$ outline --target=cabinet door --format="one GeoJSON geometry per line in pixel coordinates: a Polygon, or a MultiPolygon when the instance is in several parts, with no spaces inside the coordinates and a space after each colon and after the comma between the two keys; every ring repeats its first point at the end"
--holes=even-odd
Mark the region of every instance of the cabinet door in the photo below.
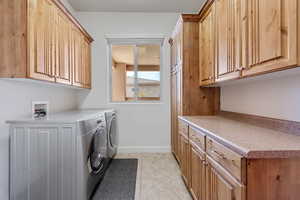
{"type": "Polygon", "coordinates": [[[180,65],[182,64],[183,54],[183,25],[181,20],[179,20],[176,26],[172,36],[172,51],[171,49],[172,64],[175,66],[180,65]]]}
{"type": "Polygon", "coordinates": [[[83,40],[82,49],[82,61],[83,75],[84,87],[87,88],[91,88],[91,59],[90,42],[85,39],[83,40]]]}
{"type": "Polygon", "coordinates": [[[199,53],[200,63],[199,62],[200,71],[199,69],[200,75],[200,85],[203,86],[208,85],[214,83],[214,76],[215,60],[214,62],[215,54],[215,24],[215,5],[213,4],[202,18],[199,24],[199,35],[200,49],[199,53]]]}
{"type": "Polygon", "coordinates": [[[171,133],[172,151],[179,162],[180,162],[179,157],[179,153],[178,130],[177,126],[178,126],[177,122],[178,118],[177,111],[177,105],[176,101],[177,97],[176,86],[176,74],[174,71],[171,75],[171,130],[172,128],[171,133]]]}
{"type": "Polygon", "coordinates": [[[64,14],[60,11],[58,11],[57,14],[57,25],[56,52],[56,81],[60,83],[70,84],[72,83],[71,74],[71,25],[69,21],[64,14]]]}
{"type": "Polygon", "coordinates": [[[194,145],[191,145],[190,162],[190,175],[191,173],[190,180],[190,188],[192,195],[195,200],[205,200],[205,192],[206,188],[205,183],[206,185],[205,178],[205,167],[206,169],[205,162],[205,154],[199,148],[194,145]]]}
{"type": "Polygon", "coordinates": [[[248,27],[247,35],[248,41],[247,46],[249,57],[247,69],[243,71],[243,76],[247,76],[264,73],[272,71],[281,70],[285,68],[297,65],[297,0],[250,0],[248,1],[243,1],[245,7],[244,12],[247,12],[244,19],[248,21],[248,27]]]}
{"type": "Polygon", "coordinates": [[[29,48],[28,52],[29,60],[29,70],[28,75],[30,78],[55,82],[54,71],[54,60],[55,58],[53,52],[54,43],[53,39],[55,31],[53,29],[54,25],[53,18],[53,14],[54,4],[49,0],[30,0],[29,3],[29,48]]]}
{"type": "Polygon", "coordinates": [[[83,37],[80,31],[75,27],[74,26],[72,33],[73,33],[72,36],[73,56],[73,85],[81,87],[84,87],[84,70],[82,64],[82,51],[83,37]]]}
{"type": "Polygon", "coordinates": [[[180,157],[181,165],[181,169],[183,180],[184,180],[186,185],[188,186],[190,185],[189,182],[190,179],[189,176],[189,143],[188,139],[185,136],[181,135],[180,136],[180,147],[181,153],[180,157]]]}
{"type": "Polygon", "coordinates": [[[241,37],[240,27],[241,23],[241,17],[240,0],[217,0],[216,3],[216,82],[218,82],[236,78],[240,77],[241,53],[240,41],[241,37]]]}
{"type": "Polygon", "coordinates": [[[219,165],[214,161],[211,158],[207,157],[208,163],[206,169],[206,187],[207,185],[206,194],[206,199],[209,200],[245,200],[245,189],[243,185],[238,182],[226,172],[226,170],[219,165]]]}
{"type": "Polygon", "coordinates": [[[179,116],[183,115],[183,107],[182,102],[183,104],[182,99],[183,99],[182,96],[183,91],[182,89],[183,85],[182,78],[182,66],[180,65],[179,64],[176,68],[176,98],[177,112],[177,116],[179,116]]]}

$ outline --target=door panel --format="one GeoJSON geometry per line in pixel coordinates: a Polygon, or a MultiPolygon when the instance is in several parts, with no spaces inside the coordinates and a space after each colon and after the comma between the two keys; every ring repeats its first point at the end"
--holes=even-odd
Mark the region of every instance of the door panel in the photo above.
{"type": "Polygon", "coordinates": [[[240,4],[241,0],[217,0],[216,3],[216,82],[218,82],[236,78],[240,76],[239,68],[241,67],[241,40],[240,42],[241,36],[240,28],[241,26],[241,9],[240,4]]]}
{"type": "Polygon", "coordinates": [[[212,196],[212,200],[220,200],[218,199],[227,200],[233,200],[233,186],[225,180],[212,168],[211,171],[210,178],[211,180],[210,189],[212,196]]]}
{"type": "Polygon", "coordinates": [[[249,26],[243,26],[243,32],[245,32],[249,42],[246,45],[249,55],[249,62],[246,69],[242,72],[242,76],[249,76],[275,71],[282,70],[289,67],[297,66],[297,6],[298,0],[292,0],[287,1],[283,0],[266,0],[262,1],[256,0],[251,0],[247,1],[243,1],[242,5],[243,9],[243,16],[247,16],[246,17],[243,23],[247,23],[249,26]]]}
{"type": "Polygon", "coordinates": [[[73,31],[73,36],[72,41],[74,50],[73,67],[73,84],[77,86],[84,87],[83,79],[83,75],[82,58],[82,46],[83,38],[81,34],[78,29],[74,27],[72,33],[73,31]]]}
{"type": "Polygon", "coordinates": [[[90,59],[91,61],[90,54],[90,45],[88,41],[84,39],[83,41],[82,48],[82,59],[83,77],[83,81],[85,88],[91,88],[91,70],[90,59]]]}
{"type": "Polygon", "coordinates": [[[215,25],[215,8],[214,3],[212,6],[207,12],[205,16],[200,22],[199,26],[200,56],[199,54],[200,59],[200,85],[203,86],[208,85],[214,82],[214,76],[215,60],[214,62],[215,56],[215,43],[214,45],[215,37],[214,27],[215,25]]]}
{"type": "Polygon", "coordinates": [[[198,153],[193,146],[191,146],[191,150],[190,165],[191,170],[190,170],[192,175],[191,178],[191,183],[190,187],[191,189],[191,193],[194,199],[196,200],[200,199],[198,198],[199,194],[200,187],[201,169],[200,171],[201,165],[201,160],[198,154],[198,153]]]}
{"type": "Polygon", "coordinates": [[[282,43],[281,38],[281,16],[282,12],[281,5],[281,0],[262,0],[258,1],[258,6],[255,11],[258,16],[255,17],[259,18],[258,30],[259,44],[259,56],[258,61],[259,63],[273,59],[275,59],[282,56],[281,47],[282,43]]]}
{"type": "Polygon", "coordinates": [[[29,57],[30,67],[28,75],[31,78],[35,79],[51,81],[55,81],[54,75],[53,62],[54,57],[52,49],[53,47],[53,37],[54,33],[53,26],[53,12],[54,6],[52,2],[48,0],[30,0],[29,7],[29,57]]]}
{"type": "Polygon", "coordinates": [[[217,30],[217,41],[216,39],[217,47],[217,51],[218,71],[218,75],[222,75],[227,73],[229,70],[229,45],[228,47],[230,34],[229,30],[230,30],[228,15],[229,17],[229,0],[217,0],[216,3],[216,14],[217,18],[216,22],[217,30]]]}
{"type": "Polygon", "coordinates": [[[245,200],[245,187],[234,178],[222,167],[211,158],[207,156],[206,177],[206,187],[207,185],[206,194],[206,199],[209,200],[245,200]]]}
{"type": "Polygon", "coordinates": [[[71,25],[67,18],[66,18],[62,12],[58,11],[57,18],[57,39],[56,37],[57,43],[56,42],[57,48],[57,55],[56,76],[56,81],[61,83],[70,84],[72,83],[71,76],[71,25]]]}
{"type": "Polygon", "coordinates": [[[178,127],[177,120],[177,100],[176,81],[176,72],[173,72],[171,76],[171,116],[172,140],[172,151],[175,155],[179,162],[180,162],[179,157],[179,149],[178,134],[178,130],[177,125],[178,127]]]}
{"type": "Polygon", "coordinates": [[[181,168],[182,176],[184,180],[186,185],[189,187],[189,154],[189,143],[187,138],[184,137],[186,136],[180,135],[180,146],[181,156],[180,154],[181,168]]]}
{"type": "Polygon", "coordinates": [[[206,186],[205,177],[206,173],[205,170],[206,166],[205,165],[205,161],[204,152],[200,153],[201,150],[193,144],[191,144],[190,147],[191,152],[190,153],[190,188],[192,195],[195,200],[204,200],[205,198],[205,194],[206,186]]]}

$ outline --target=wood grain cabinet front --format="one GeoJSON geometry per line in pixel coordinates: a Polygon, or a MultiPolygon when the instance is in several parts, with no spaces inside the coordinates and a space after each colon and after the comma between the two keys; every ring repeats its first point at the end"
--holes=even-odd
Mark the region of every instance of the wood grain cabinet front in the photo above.
{"type": "Polygon", "coordinates": [[[215,81],[219,82],[240,77],[241,57],[241,36],[240,32],[241,26],[241,15],[240,6],[241,0],[216,0],[215,2],[216,12],[216,17],[215,21],[216,31],[215,30],[216,38],[216,51],[215,55],[216,63],[215,76],[215,81]]]}
{"type": "Polygon", "coordinates": [[[179,119],[184,118],[183,124],[187,124],[189,130],[188,139],[186,134],[180,133],[180,153],[182,177],[194,200],[286,200],[299,200],[299,182],[300,172],[299,173],[300,162],[299,155],[283,156],[282,152],[272,149],[272,157],[265,157],[263,153],[257,157],[248,157],[248,154],[240,153],[236,148],[236,144],[228,142],[221,137],[222,134],[218,135],[212,132],[207,132],[200,126],[195,130],[195,123],[190,123],[184,116],[179,119]],[[204,135],[206,143],[206,150],[203,149],[201,142],[199,143],[195,139],[195,135],[199,135],[196,130],[201,130],[204,135]]]}
{"type": "Polygon", "coordinates": [[[222,166],[227,169],[228,173],[229,172],[238,180],[245,183],[246,182],[245,177],[245,173],[246,167],[245,169],[246,160],[240,155],[227,148],[223,145],[207,137],[206,144],[207,149],[206,150],[207,154],[222,166]]]}
{"type": "Polygon", "coordinates": [[[194,143],[194,144],[198,146],[198,148],[199,148],[204,151],[206,150],[206,138],[205,134],[200,131],[199,131],[194,128],[190,126],[189,127],[189,135],[190,141],[194,143]]]}
{"type": "Polygon", "coordinates": [[[190,149],[189,142],[188,138],[184,135],[180,134],[180,162],[181,166],[182,177],[186,185],[189,186],[190,184],[190,149]]]}
{"type": "Polygon", "coordinates": [[[216,0],[212,1],[208,1],[207,6],[200,12],[199,31],[200,53],[199,57],[201,78],[200,82],[200,86],[205,86],[229,80],[268,73],[287,69],[299,66],[300,64],[299,54],[300,50],[299,34],[300,30],[299,13],[300,6],[297,0],[232,0],[216,0]]]}
{"type": "Polygon", "coordinates": [[[192,142],[190,142],[190,190],[192,195],[195,200],[203,200],[205,199],[206,191],[206,163],[205,165],[206,160],[205,153],[196,145],[192,142]]]}
{"type": "Polygon", "coordinates": [[[246,194],[245,187],[228,174],[222,167],[217,164],[214,160],[209,157],[207,157],[206,178],[206,200],[245,200],[246,198],[246,194]]]}
{"type": "Polygon", "coordinates": [[[5,27],[0,29],[1,40],[0,41],[0,46],[7,50],[0,52],[0,78],[26,78],[51,82],[55,82],[87,88],[91,88],[91,68],[90,45],[93,40],[90,36],[75,19],[70,14],[59,0],[2,0],[0,7],[1,12],[0,17],[0,21],[4,21],[5,27]],[[74,65],[80,66],[82,71],[80,74],[85,76],[82,80],[82,84],[78,84],[74,83],[74,65]],[[73,37],[73,29],[76,29],[80,37],[73,37]],[[79,49],[76,53],[74,46],[78,44],[79,49]]]}
{"type": "Polygon", "coordinates": [[[200,71],[199,69],[200,85],[203,86],[209,85],[213,83],[214,83],[215,75],[214,76],[215,70],[215,4],[213,4],[206,12],[202,18],[199,23],[199,43],[200,41],[199,50],[199,62],[200,71]]]}
{"type": "Polygon", "coordinates": [[[243,12],[245,22],[247,25],[246,37],[248,39],[246,48],[249,55],[248,65],[247,65],[245,70],[242,71],[243,76],[248,76],[281,70],[291,67],[297,66],[297,38],[299,35],[297,28],[297,7],[300,1],[296,0],[251,0],[247,1],[243,1],[243,12]]]}
{"type": "Polygon", "coordinates": [[[171,74],[171,148],[174,155],[178,162],[180,162],[179,157],[179,141],[178,122],[178,112],[177,114],[178,107],[177,100],[178,102],[177,93],[177,73],[174,69],[171,74]]]}
{"type": "Polygon", "coordinates": [[[55,68],[56,64],[55,59],[55,52],[56,54],[55,43],[57,38],[56,35],[56,29],[55,27],[57,22],[55,17],[56,11],[52,2],[48,0],[44,0],[38,1],[34,0],[30,0],[29,5],[29,33],[28,35],[29,39],[28,54],[29,60],[29,64],[28,77],[39,80],[44,80],[52,82],[56,81],[55,80],[55,68]]]}
{"type": "Polygon", "coordinates": [[[57,15],[56,16],[57,21],[56,32],[57,30],[56,47],[55,51],[56,59],[56,74],[55,72],[56,82],[72,85],[72,64],[71,66],[72,59],[71,44],[72,40],[71,36],[72,32],[72,25],[61,11],[58,11],[57,15]]]}

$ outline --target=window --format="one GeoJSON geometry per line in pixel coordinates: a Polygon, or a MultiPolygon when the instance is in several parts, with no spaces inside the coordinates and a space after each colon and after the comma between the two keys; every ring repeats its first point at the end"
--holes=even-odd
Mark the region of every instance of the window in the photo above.
{"type": "Polygon", "coordinates": [[[109,66],[110,78],[110,102],[136,102],[161,101],[161,65],[162,55],[161,51],[163,39],[155,40],[140,39],[136,41],[133,39],[114,40],[108,39],[109,43],[109,56],[110,62],[109,66]]]}

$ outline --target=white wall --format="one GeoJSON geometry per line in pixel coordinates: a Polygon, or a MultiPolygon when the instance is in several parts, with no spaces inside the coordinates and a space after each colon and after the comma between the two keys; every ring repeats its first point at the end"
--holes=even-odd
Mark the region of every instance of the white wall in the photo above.
{"type": "Polygon", "coordinates": [[[162,68],[163,77],[162,82],[162,90],[163,98],[161,104],[108,104],[108,80],[107,71],[108,65],[106,41],[104,37],[105,34],[130,34],[139,35],[163,34],[169,36],[175,25],[179,14],[171,14],[157,13],[153,14],[149,13],[89,13],[79,12],[77,15],[80,21],[92,36],[95,40],[93,44],[92,53],[93,79],[93,89],[89,92],[80,92],[79,97],[82,108],[94,108],[109,107],[116,108],[119,113],[120,147],[120,151],[168,151],[170,148],[170,130],[169,77],[169,46],[166,39],[164,50],[164,64],[162,68]]]}
{"type": "Polygon", "coordinates": [[[255,80],[244,83],[242,82],[237,83],[233,83],[229,85],[221,87],[221,109],[223,110],[256,115],[287,120],[300,121],[300,76],[298,70],[291,71],[293,75],[287,75],[281,76],[275,75],[271,78],[265,78],[262,80],[255,80]]]}
{"type": "Polygon", "coordinates": [[[59,86],[36,83],[29,82],[27,81],[23,82],[14,80],[6,80],[0,79],[0,95],[1,93],[0,102],[0,153],[0,200],[9,200],[9,139],[8,125],[4,122],[9,119],[14,119],[31,114],[31,101],[50,101],[50,112],[56,112],[64,110],[73,109],[77,107],[77,101],[76,96],[77,90],[59,86]]]}
{"type": "Polygon", "coordinates": [[[72,109],[77,107],[76,90],[67,88],[61,86],[47,85],[38,83],[24,82],[13,80],[0,80],[0,92],[1,96],[0,101],[0,159],[0,200],[8,200],[9,166],[9,136],[8,125],[4,122],[9,119],[14,119],[31,114],[31,101],[50,101],[50,112],[56,112],[64,110],[72,109]]]}

